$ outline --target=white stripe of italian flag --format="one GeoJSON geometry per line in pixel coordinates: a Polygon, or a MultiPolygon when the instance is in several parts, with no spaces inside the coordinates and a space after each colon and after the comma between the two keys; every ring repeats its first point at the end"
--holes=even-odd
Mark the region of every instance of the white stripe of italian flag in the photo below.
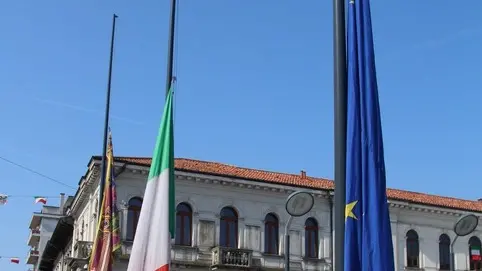
{"type": "Polygon", "coordinates": [[[139,220],[129,261],[128,271],[169,271],[171,249],[170,244],[175,232],[175,205],[174,167],[173,114],[172,102],[173,91],[172,86],[167,96],[160,128],[155,147],[139,220]]]}
{"type": "Polygon", "coordinates": [[[35,197],[35,203],[39,204],[37,203],[45,204],[47,203],[47,199],[44,197],[37,197],[39,196],[35,197]]]}
{"type": "Polygon", "coordinates": [[[480,250],[480,248],[478,247],[471,247],[471,255],[475,256],[479,256],[481,255],[480,250]]]}

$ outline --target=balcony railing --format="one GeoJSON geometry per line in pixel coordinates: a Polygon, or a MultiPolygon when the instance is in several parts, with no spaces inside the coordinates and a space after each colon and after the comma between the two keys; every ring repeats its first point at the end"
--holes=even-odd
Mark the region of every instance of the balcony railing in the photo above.
{"type": "Polygon", "coordinates": [[[30,250],[29,253],[30,256],[39,256],[39,251],[34,249],[32,250],[30,250]]]}
{"type": "Polygon", "coordinates": [[[74,249],[73,253],[72,258],[81,259],[85,259],[89,258],[92,250],[93,244],[93,242],[83,241],[77,241],[75,245],[74,244],[74,249]]]}
{"type": "Polygon", "coordinates": [[[212,267],[228,267],[247,268],[251,267],[252,256],[252,252],[250,250],[246,250],[231,248],[216,247],[212,249],[212,267]]]}
{"type": "Polygon", "coordinates": [[[70,257],[68,257],[68,266],[75,270],[78,270],[74,268],[84,268],[84,267],[88,262],[92,249],[93,245],[93,242],[83,241],[76,241],[75,245],[70,257]]]}
{"type": "Polygon", "coordinates": [[[35,249],[33,249],[29,251],[27,260],[27,264],[33,264],[37,263],[39,256],[39,251],[35,249]]]}
{"type": "Polygon", "coordinates": [[[40,237],[40,230],[38,229],[32,229],[30,232],[29,238],[28,241],[28,245],[33,247],[38,245],[38,244],[40,237]]]}

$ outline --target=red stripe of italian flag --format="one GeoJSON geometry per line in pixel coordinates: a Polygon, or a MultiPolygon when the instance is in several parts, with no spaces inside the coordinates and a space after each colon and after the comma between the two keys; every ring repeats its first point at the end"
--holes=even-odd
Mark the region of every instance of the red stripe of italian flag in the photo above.
{"type": "Polygon", "coordinates": [[[169,271],[171,249],[170,244],[175,232],[175,205],[174,166],[173,121],[173,101],[173,91],[171,87],[167,97],[159,131],[153,156],[139,220],[129,261],[128,271],[169,271]]]}
{"type": "Polygon", "coordinates": [[[35,197],[35,203],[47,204],[45,203],[47,203],[47,199],[44,197],[37,197],[39,196],[35,197]]]}

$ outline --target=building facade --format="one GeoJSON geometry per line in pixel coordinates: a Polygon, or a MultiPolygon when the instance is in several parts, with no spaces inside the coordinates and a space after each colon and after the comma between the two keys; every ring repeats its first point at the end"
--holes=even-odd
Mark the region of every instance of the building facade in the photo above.
{"type": "Polygon", "coordinates": [[[38,270],[39,260],[48,242],[49,241],[56,226],[63,213],[65,202],[65,194],[61,193],[60,196],[60,206],[50,206],[44,205],[40,212],[34,212],[30,221],[29,230],[28,245],[30,248],[27,257],[26,263],[33,266],[34,270],[38,270]]]}
{"type": "MultiPolygon", "coordinates": [[[[279,270],[284,268],[284,249],[283,238],[288,217],[284,208],[284,202],[289,194],[298,190],[309,190],[315,197],[315,207],[306,215],[293,220],[288,230],[291,238],[290,247],[291,270],[332,270],[333,255],[332,242],[334,232],[333,223],[333,206],[332,202],[333,184],[330,180],[310,177],[304,172],[297,174],[286,174],[243,168],[217,163],[185,159],[176,159],[176,202],[177,206],[176,237],[172,245],[172,269],[212,270],[228,268],[258,270],[279,270]]],[[[405,191],[388,189],[390,213],[396,270],[449,270],[450,258],[450,245],[455,236],[451,229],[459,217],[468,213],[482,215],[482,202],[442,197],[405,191]]],[[[89,163],[87,173],[81,178],[78,190],[65,214],[72,219],[71,237],[66,236],[65,249],[60,249],[57,255],[53,255],[55,270],[86,270],[88,259],[94,238],[98,209],[100,157],[93,157],[89,163]]],[[[126,270],[140,212],[150,163],[150,159],[117,157],[115,163],[118,204],[120,216],[122,247],[113,270],[126,270]]],[[[458,238],[454,246],[456,270],[480,270],[481,225],[472,235],[458,238]]]]}

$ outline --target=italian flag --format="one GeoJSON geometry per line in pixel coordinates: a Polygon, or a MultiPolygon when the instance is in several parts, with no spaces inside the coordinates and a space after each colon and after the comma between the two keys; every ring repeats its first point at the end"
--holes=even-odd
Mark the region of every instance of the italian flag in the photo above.
{"type": "Polygon", "coordinates": [[[173,116],[173,90],[171,86],[166,101],[159,131],[153,156],[139,220],[129,261],[128,271],[169,271],[171,249],[171,238],[174,238],[175,228],[175,205],[174,168],[173,116]]]}
{"type": "Polygon", "coordinates": [[[17,258],[13,257],[15,258],[10,258],[11,263],[19,264],[20,260],[21,259],[17,258]]]}
{"type": "Polygon", "coordinates": [[[47,199],[44,197],[35,197],[35,203],[38,204],[38,203],[45,204],[47,203],[47,199]]]}
{"type": "Polygon", "coordinates": [[[471,247],[471,254],[472,260],[480,261],[481,259],[480,247],[471,247]]]}

